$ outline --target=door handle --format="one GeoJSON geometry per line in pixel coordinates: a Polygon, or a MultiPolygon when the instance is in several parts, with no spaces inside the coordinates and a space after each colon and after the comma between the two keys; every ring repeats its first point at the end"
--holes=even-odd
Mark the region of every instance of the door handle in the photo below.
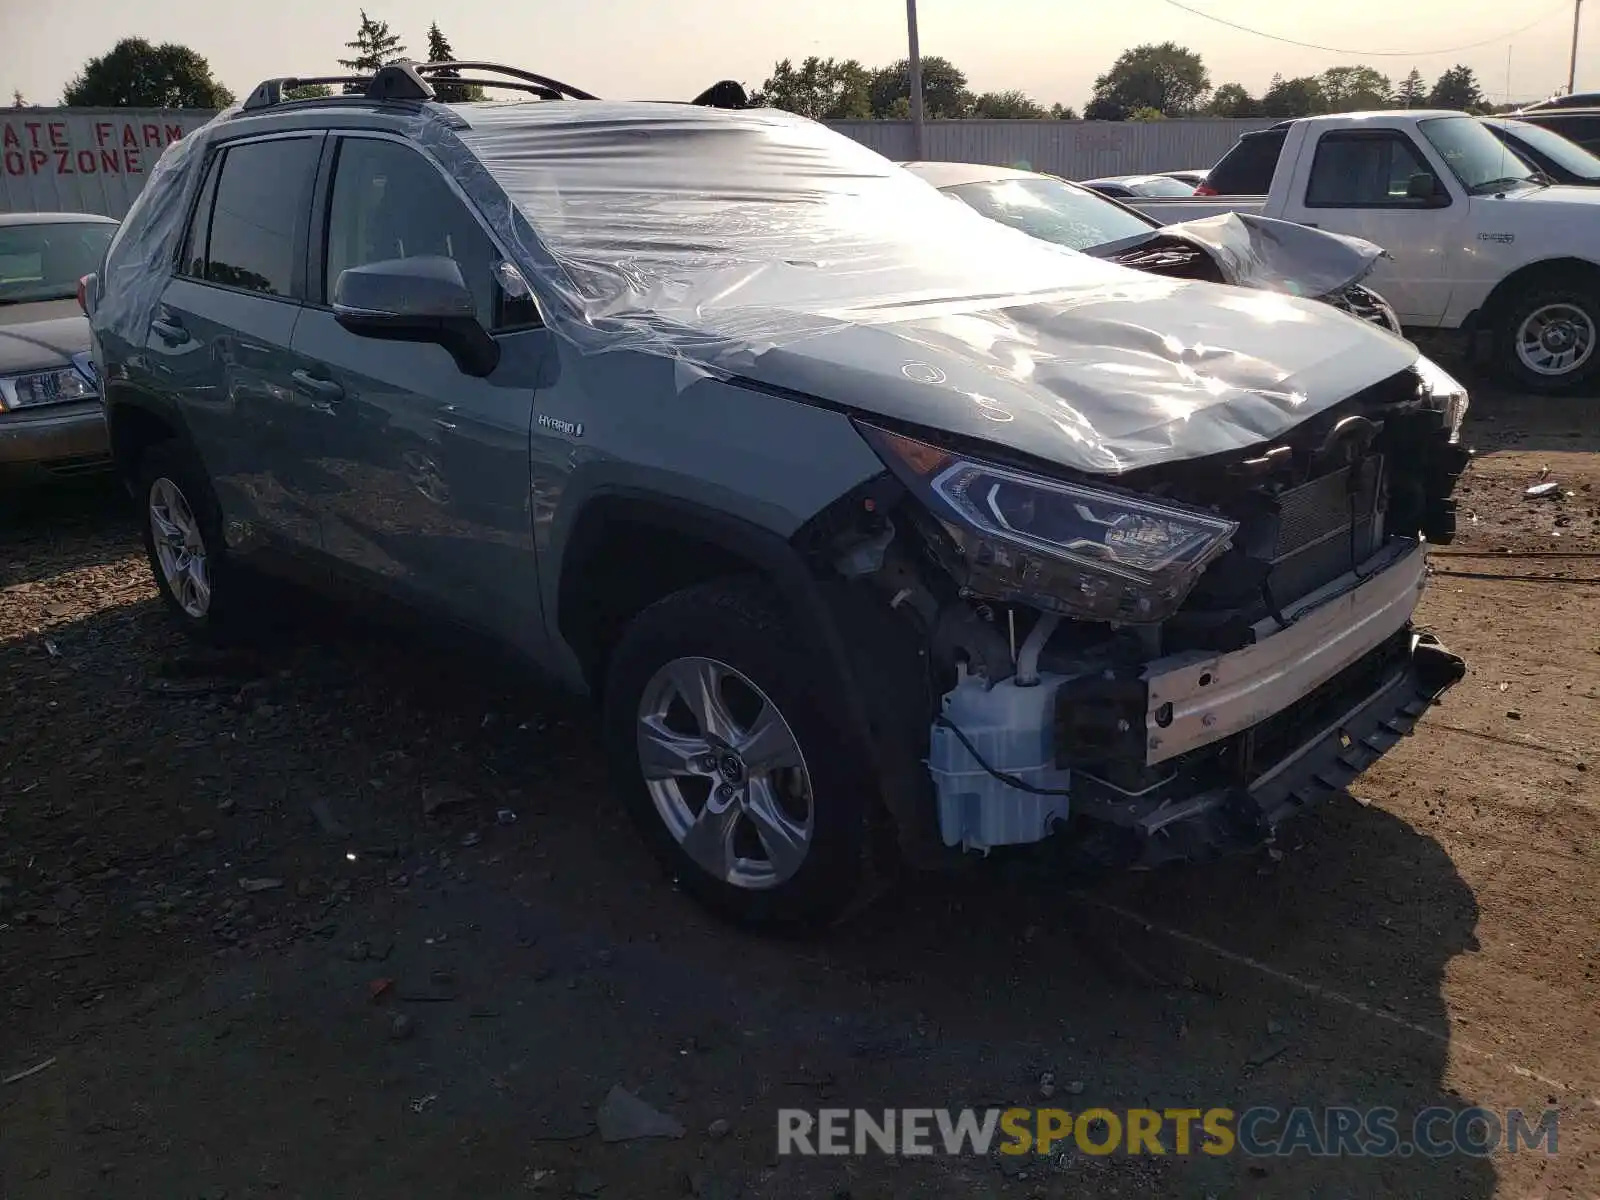
{"type": "Polygon", "coordinates": [[[312,375],[309,371],[302,369],[291,372],[291,378],[300,391],[326,404],[342,399],[346,390],[336,381],[312,375]]]}
{"type": "Polygon", "coordinates": [[[151,329],[164,343],[170,346],[175,346],[188,341],[189,336],[179,320],[173,317],[151,319],[151,329]]]}

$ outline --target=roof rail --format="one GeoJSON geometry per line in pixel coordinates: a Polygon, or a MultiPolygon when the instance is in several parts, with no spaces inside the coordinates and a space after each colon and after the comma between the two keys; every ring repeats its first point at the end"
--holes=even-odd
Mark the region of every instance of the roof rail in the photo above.
{"type": "Polygon", "coordinates": [[[346,92],[345,99],[355,95],[370,101],[386,102],[391,101],[424,102],[437,99],[437,91],[430,80],[454,87],[474,86],[504,88],[527,92],[543,99],[595,100],[594,96],[557,80],[500,64],[476,61],[449,61],[418,63],[403,61],[384,65],[371,75],[281,77],[265,80],[254,89],[243,105],[245,111],[259,110],[284,102],[286,92],[300,86],[320,84],[363,89],[358,93],[346,92]],[[462,70],[487,72],[508,77],[501,79],[467,77],[460,74],[462,70]]]}

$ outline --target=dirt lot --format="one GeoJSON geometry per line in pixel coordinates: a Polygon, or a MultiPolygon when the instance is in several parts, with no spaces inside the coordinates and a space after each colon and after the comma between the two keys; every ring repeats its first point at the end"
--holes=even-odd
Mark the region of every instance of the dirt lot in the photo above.
{"type": "Polygon", "coordinates": [[[0,1165],[0,1197],[506,1196],[927,1197],[984,1195],[1595,1196],[1600,1179],[1600,407],[1482,396],[1468,429],[1482,456],[1461,488],[1463,537],[1440,555],[1421,618],[1471,664],[1465,683],[1344,800],[1290,830],[1281,857],[1114,879],[1086,889],[1033,863],[908,884],[846,929],[802,944],[756,940],[715,923],[660,878],[607,796],[591,726],[550,700],[484,676],[472,658],[427,649],[349,618],[308,623],[256,661],[204,658],[177,639],[159,609],[124,506],[105,490],[7,499],[0,513],[0,1165]],[[777,1159],[777,1108],[1036,1104],[1049,1091],[1066,1107],[1356,1106],[1559,1109],[1559,1152],[1448,1158],[1072,1158],[1024,1167],[979,1159],[777,1159]],[[606,1144],[594,1130],[600,1104],[616,1083],[683,1121],[683,1139],[606,1144]],[[1546,469],[1570,496],[1529,502],[1520,493],[1546,469]]]}

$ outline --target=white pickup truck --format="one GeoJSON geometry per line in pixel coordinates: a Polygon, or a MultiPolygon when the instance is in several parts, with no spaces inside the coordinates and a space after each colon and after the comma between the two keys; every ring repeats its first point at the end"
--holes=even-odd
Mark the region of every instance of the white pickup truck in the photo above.
{"type": "Polygon", "coordinates": [[[1254,179],[1256,193],[1126,201],[1166,225],[1230,211],[1256,213],[1369,240],[1390,251],[1368,280],[1395,308],[1408,331],[1463,331],[1517,386],[1548,394],[1591,390],[1600,378],[1600,189],[1551,185],[1474,118],[1456,112],[1406,110],[1303,118],[1248,135],[1213,170],[1207,183],[1218,190],[1239,190],[1254,179]]]}

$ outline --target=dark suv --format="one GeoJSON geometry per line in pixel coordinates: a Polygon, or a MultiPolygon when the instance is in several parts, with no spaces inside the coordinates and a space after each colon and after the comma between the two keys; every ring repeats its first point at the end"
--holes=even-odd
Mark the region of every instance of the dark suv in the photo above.
{"type": "Polygon", "coordinates": [[[1139,273],[1046,245],[987,220],[860,145],[799,116],[745,108],[735,85],[688,104],[602,102],[554,80],[486,63],[391,65],[331,99],[285,101],[297,79],[274,80],[163,155],[88,292],[115,457],[140,502],[157,586],[178,620],[199,634],[249,627],[249,567],[315,566],[446,624],[487,634],[565,687],[596,698],[620,794],[662,863],[699,897],[752,922],[831,917],[849,908],[893,848],[925,866],[1059,834],[1103,860],[1148,863],[1261,844],[1284,818],[1340,787],[1402,736],[1463,666],[1409,622],[1426,575],[1422,539],[1449,540],[1465,392],[1403,340],[1315,301],[1139,273]],[[439,104],[431,81],[523,90],[518,103],[439,104]]]}

